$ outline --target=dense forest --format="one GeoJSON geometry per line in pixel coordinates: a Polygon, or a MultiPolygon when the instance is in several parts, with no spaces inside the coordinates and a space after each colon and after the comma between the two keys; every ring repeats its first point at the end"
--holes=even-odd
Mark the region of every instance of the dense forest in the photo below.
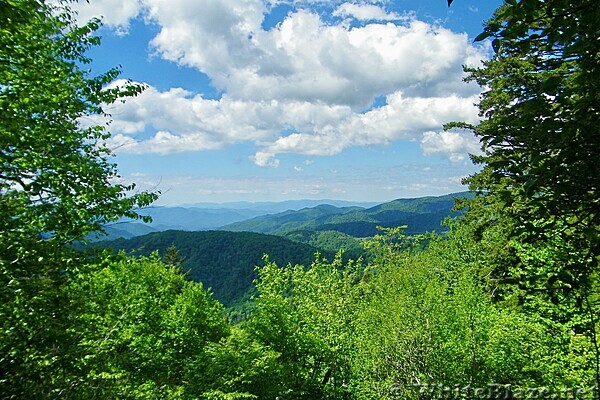
{"type": "Polygon", "coordinates": [[[390,227],[362,242],[371,259],[360,261],[318,257],[300,264],[266,258],[256,271],[254,307],[241,321],[228,320],[226,310],[201,283],[187,279],[176,249],[144,256],[99,252],[92,255],[74,250],[72,244],[119,218],[142,218],[134,210],[152,203],[159,193],[137,192],[133,186],[119,184],[117,170],[103,141],[110,136],[106,126],[81,126],[81,117],[104,114],[106,105],[140,93],[145,88],[135,83],[104,90],[120,73],[118,67],[100,75],[90,75],[86,51],[99,43],[97,19],[78,27],[69,8],[39,0],[5,0],[0,2],[0,379],[1,399],[313,399],[560,398],[599,399],[600,353],[598,340],[600,296],[598,263],[600,259],[599,189],[600,119],[600,2],[587,0],[507,0],[487,22],[478,40],[490,40],[495,54],[479,68],[467,69],[468,77],[483,88],[478,106],[482,120],[477,126],[452,121],[444,128],[473,131],[481,141],[483,154],[472,159],[483,168],[465,180],[476,196],[455,205],[465,214],[448,223],[448,233],[406,235],[401,227],[390,227]]]}
{"type": "MultiPolygon", "coordinates": [[[[459,213],[452,213],[454,200],[470,198],[466,192],[442,196],[413,199],[400,199],[367,209],[356,207],[339,208],[329,205],[321,205],[248,219],[234,225],[238,229],[273,232],[279,236],[240,231],[182,231],[170,230],[132,237],[94,242],[92,248],[109,248],[117,251],[124,251],[128,254],[149,256],[156,251],[162,258],[170,251],[177,251],[181,268],[188,279],[203,283],[206,288],[210,289],[215,299],[227,307],[244,304],[255,291],[253,282],[258,277],[254,267],[263,265],[263,256],[268,255],[273,262],[283,266],[290,264],[309,265],[317,255],[331,261],[339,251],[344,261],[355,260],[370,261],[373,255],[362,246],[362,238],[374,236],[382,226],[406,226],[405,233],[413,235],[436,231],[444,234],[447,229],[442,223],[446,218],[459,213]],[[353,231],[359,233],[358,238],[343,232],[353,225],[353,231]]],[[[167,215],[181,214],[181,210],[168,210],[167,215]]]]}
{"type": "Polygon", "coordinates": [[[214,297],[225,306],[229,307],[249,298],[254,287],[253,283],[257,276],[255,267],[263,265],[263,258],[267,253],[271,260],[281,265],[293,264],[308,265],[314,260],[316,254],[320,252],[325,258],[332,259],[335,253],[281,237],[247,232],[205,231],[200,232],[167,231],[136,237],[128,240],[122,239],[100,243],[96,245],[135,255],[149,256],[156,251],[161,258],[174,257],[181,270],[189,280],[200,282],[207,288],[211,290],[214,297]]]}

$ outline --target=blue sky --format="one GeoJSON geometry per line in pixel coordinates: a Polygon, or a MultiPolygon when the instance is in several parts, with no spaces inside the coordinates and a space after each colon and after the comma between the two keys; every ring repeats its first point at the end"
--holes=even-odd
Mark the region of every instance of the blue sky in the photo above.
{"type": "MultiPolygon", "coordinates": [[[[357,201],[387,201],[397,198],[445,194],[465,190],[459,180],[477,170],[467,156],[478,151],[478,141],[468,132],[442,132],[443,123],[455,120],[478,122],[476,103],[480,88],[463,82],[462,65],[476,65],[491,54],[489,43],[472,43],[485,21],[502,2],[498,1],[457,0],[449,9],[445,0],[426,1],[210,0],[95,0],[75,5],[81,20],[101,15],[105,25],[99,32],[103,44],[90,52],[93,71],[99,72],[121,64],[124,77],[148,86],[140,96],[109,106],[112,117],[110,143],[123,179],[144,188],[163,192],[157,204],[168,205],[203,202],[274,201],[293,199],[335,199],[357,201]]],[[[93,122],[106,122],[98,117],[93,122]]]]}

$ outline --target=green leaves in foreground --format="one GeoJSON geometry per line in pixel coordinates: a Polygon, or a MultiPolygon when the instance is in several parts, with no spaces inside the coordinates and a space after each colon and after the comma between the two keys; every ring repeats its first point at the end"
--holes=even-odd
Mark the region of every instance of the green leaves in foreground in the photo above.
{"type": "Polygon", "coordinates": [[[168,398],[177,393],[184,394],[192,389],[185,384],[202,378],[202,365],[205,361],[207,347],[229,334],[229,330],[222,307],[198,284],[186,281],[176,268],[163,265],[157,257],[136,259],[120,257],[100,270],[77,279],[66,289],[71,297],[71,309],[75,319],[69,328],[75,342],[67,357],[74,361],[70,371],[80,371],[80,375],[67,378],[77,382],[79,395],[86,393],[104,398],[142,398],[155,397],[168,398]]]}
{"type": "Polygon", "coordinates": [[[453,228],[450,240],[432,236],[408,239],[398,230],[392,230],[369,244],[376,258],[365,268],[353,263],[342,265],[339,258],[332,263],[317,259],[310,267],[292,266],[281,268],[270,262],[259,270],[258,296],[254,313],[244,327],[256,341],[275,352],[280,367],[270,380],[280,399],[346,398],[350,399],[419,398],[420,388],[428,386],[486,388],[490,382],[525,387],[547,386],[555,390],[578,384],[588,384],[590,367],[577,367],[579,347],[588,340],[582,335],[572,336],[564,331],[550,335],[542,319],[506,304],[494,303],[481,272],[476,247],[471,254],[463,252],[467,236],[453,228]]]}
{"type": "Polygon", "coordinates": [[[483,154],[472,158],[483,166],[482,170],[464,181],[482,195],[470,203],[464,222],[477,240],[492,235],[497,237],[488,254],[490,275],[498,286],[497,299],[509,299],[542,320],[548,329],[588,336],[579,343],[591,354],[594,364],[595,386],[600,388],[600,347],[598,343],[598,314],[600,310],[598,277],[600,257],[600,165],[597,160],[600,149],[598,130],[600,123],[599,95],[600,91],[600,24],[600,2],[588,0],[524,0],[505,2],[485,25],[485,33],[478,38],[493,37],[495,55],[481,67],[467,69],[469,79],[477,82],[483,89],[479,108],[482,121],[472,130],[481,139],[483,154]]]}
{"type": "Polygon", "coordinates": [[[135,186],[120,183],[115,165],[110,161],[111,153],[104,141],[110,136],[104,125],[89,125],[94,116],[108,117],[104,107],[122,98],[140,93],[142,86],[129,83],[116,88],[106,87],[120,74],[117,68],[93,77],[85,67],[90,61],[85,53],[90,47],[99,44],[99,38],[92,35],[99,26],[97,19],[78,27],[71,11],[64,7],[67,2],[49,2],[38,0],[0,1],[0,327],[0,362],[2,395],[7,397],[42,398],[49,396],[53,389],[54,371],[63,360],[66,330],[72,320],[63,288],[84,264],[80,255],[71,252],[66,245],[101,227],[105,223],[126,216],[135,217],[134,208],[147,205],[157,197],[154,193],[131,193],[135,186]]]}
{"type": "MultiPolygon", "coordinates": [[[[477,82],[484,89],[479,106],[482,122],[473,129],[482,142],[484,154],[473,159],[484,168],[466,180],[471,189],[486,196],[487,206],[473,203],[470,221],[480,227],[485,219],[491,226],[499,216],[497,210],[501,208],[500,218],[509,221],[512,226],[505,234],[529,248],[545,247],[543,243],[560,241],[560,249],[551,257],[554,270],[547,274],[524,270],[516,271],[517,265],[499,267],[495,274],[521,281],[522,286],[539,289],[544,286],[549,292],[570,290],[572,295],[582,301],[584,296],[582,290],[590,290],[589,284],[597,270],[600,257],[600,165],[596,160],[600,150],[600,141],[597,134],[600,117],[598,103],[600,90],[599,35],[600,5],[597,1],[530,0],[505,3],[486,24],[485,33],[499,43],[496,54],[480,68],[468,69],[469,79],[477,82]],[[493,213],[485,215],[487,209],[492,209],[493,213]]],[[[524,253],[522,248],[513,250],[513,255],[524,253]]],[[[509,264],[519,264],[516,257],[509,264]]]]}
{"type": "MultiPolygon", "coordinates": [[[[147,205],[157,197],[146,192],[127,196],[134,186],[117,183],[118,174],[115,165],[110,162],[110,150],[103,141],[111,136],[103,125],[88,125],[92,116],[108,116],[104,110],[111,103],[140,93],[144,87],[131,83],[112,88],[106,88],[119,75],[119,69],[114,69],[97,76],[90,76],[84,66],[90,62],[85,53],[90,47],[99,43],[99,38],[92,35],[100,25],[94,20],[81,27],[75,24],[72,13],[62,5],[52,6],[38,0],[22,0],[9,3],[3,2],[0,17],[0,147],[0,229],[5,240],[9,234],[14,239],[24,235],[36,237],[43,233],[61,243],[82,238],[85,234],[100,229],[103,223],[115,220],[124,215],[135,217],[132,207],[147,205]]],[[[24,256],[13,247],[16,253],[11,255],[9,262],[24,256]]],[[[3,239],[2,247],[7,249],[8,243],[3,239]]]]}

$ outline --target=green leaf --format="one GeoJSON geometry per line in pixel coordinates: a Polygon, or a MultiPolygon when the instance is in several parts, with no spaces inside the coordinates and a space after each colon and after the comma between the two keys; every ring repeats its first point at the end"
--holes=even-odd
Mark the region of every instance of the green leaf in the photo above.
{"type": "Polygon", "coordinates": [[[491,32],[487,31],[485,31],[481,33],[474,39],[474,42],[478,42],[482,41],[491,36],[491,32]]]}
{"type": "Polygon", "coordinates": [[[562,83],[562,78],[559,76],[552,76],[544,81],[542,85],[542,87],[545,93],[552,94],[556,94],[558,90],[559,85],[562,83]]]}
{"type": "Polygon", "coordinates": [[[495,53],[499,53],[502,45],[502,43],[500,39],[497,38],[492,41],[492,47],[495,53]]]}

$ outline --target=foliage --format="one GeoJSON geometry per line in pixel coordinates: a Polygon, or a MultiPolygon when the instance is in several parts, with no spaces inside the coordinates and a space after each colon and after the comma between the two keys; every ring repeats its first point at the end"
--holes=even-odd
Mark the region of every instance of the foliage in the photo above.
{"type": "Polygon", "coordinates": [[[372,290],[378,293],[367,313],[368,322],[362,324],[372,330],[368,336],[375,338],[370,348],[379,360],[376,368],[377,376],[385,377],[382,395],[417,399],[422,387],[438,385],[451,388],[458,386],[485,387],[490,382],[530,385],[540,379],[527,371],[535,371],[535,353],[546,351],[541,327],[517,312],[502,309],[493,304],[485,286],[475,273],[477,258],[460,250],[460,240],[446,240],[435,236],[427,238],[428,248],[424,251],[415,251],[419,244],[419,239],[407,242],[400,230],[391,230],[388,234],[378,237],[370,245],[378,256],[367,271],[372,290]]]}
{"type": "Polygon", "coordinates": [[[486,155],[474,159],[484,165],[483,171],[467,179],[472,189],[491,193],[489,197],[503,206],[503,212],[515,223],[508,235],[530,243],[547,240],[555,236],[568,245],[575,257],[564,258],[560,270],[540,278],[540,285],[554,286],[556,282],[575,288],[586,280],[590,272],[597,267],[600,252],[599,203],[600,169],[594,157],[600,153],[600,142],[596,134],[600,113],[598,108],[600,77],[598,57],[600,53],[598,18],[600,14],[598,2],[586,1],[577,3],[561,0],[546,1],[528,0],[519,2],[510,2],[499,9],[488,23],[480,38],[493,36],[496,55],[481,68],[469,70],[470,77],[486,89],[479,105],[483,120],[474,130],[481,137],[486,155]]]}
{"type": "MultiPolygon", "coordinates": [[[[598,5],[594,2],[510,0],[498,10],[478,39],[494,37],[495,57],[470,75],[486,88],[479,107],[485,120],[473,130],[484,140],[483,170],[467,180],[481,195],[456,207],[469,206],[465,219],[449,223],[447,235],[430,234],[406,236],[402,228],[388,229],[365,243],[370,255],[367,266],[344,260],[340,253],[330,261],[320,255],[311,263],[315,248],[272,236],[225,232],[166,232],[127,242],[128,249],[150,256],[137,258],[103,252],[90,259],[65,245],[124,215],[134,217],[133,207],[149,203],[155,195],[143,193],[127,197],[132,188],[114,182],[117,173],[102,142],[108,135],[104,127],[83,127],[82,117],[103,113],[103,106],[142,89],[134,85],[105,90],[119,70],[91,78],[83,68],[88,61],[84,51],[99,41],[92,35],[99,23],[76,26],[68,9],[56,9],[38,0],[8,0],[0,3],[0,162],[0,398],[338,399],[435,398],[445,395],[428,388],[485,387],[490,383],[549,388],[555,393],[575,386],[588,387],[600,383],[600,364],[597,335],[600,300],[598,268],[598,167],[593,156],[599,153],[596,132],[598,117],[598,5]],[[223,278],[222,297],[249,287],[256,276],[256,298],[253,306],[239,309],[241,323],[228,324],[223,306],[201,284],[187,280],[186,269],[191,262],[208,265],[207,275],[223,278]],[[265,251],[273,256],[254,272],[265,251]]],[[[319,222],[320,226],[382,222],[397,225],[404,211],[391,204],[361,212],[338,213],[325,207],[280,215],[290,227],[319,222]]],[[[296,232],[296,238],[338,246],[349,238],[325,232],[312,235],[296,232]]],[[[440,211],[428,201],[409,203],[428,217],[440,211]]],[[[471,399],[469,392],[456,395],[471,399]]]]}
{"type": "MultiPolygon", "coordinates": [[[[104,267],[73,280],[66,289],[70,300],[70,312],[74,319],[69,325],[69,336],[72,346],[66,355],[65,382],[58,387],[73,389],[61,393],[61,397],[138,398],[163,398],[186,397],[208,389],[213,378],[202,373],[202,366],[209,356],[208,347],[230,334],[222,306],[203,289],[201,284],[186,281],[177,268],[163,264],[156,254],[149,258],[133,259],[119,255],[113,262],[109,256],[103,259],[104,267]],[[203,383],[200,390],[196,383],[203,383]]],[[[55,383],[60,374],[55,370],[55,383]]]]}
{"type": "Polygon", "coordinates": [[[180,267],[185,259],[181,257],[178,250],[174,244],[171,244],[166,250],[161,260],[167,265],[173,267],[180,267]]]}
{"type": "Polygon", "coordinates": [[[63,245],[100,228],[105,223],[123,216],[136,217],[133,207],[147,205],[157,196],[147,193],[129,194],[134,187],[117,183],[118,176],[114,165],[109,162],[110,150],[102,143],[108,136],[105,126],[84,126],[85,117],[104,113],[103,107],[124,97],[139,93],[143,87],[130,84],[114,89],[104,89],[119,73],[118,68],[93,77],[83,68],[90,60],[84,55],[88,48],[100,42],[92,33],[98,28],[98,20],[80,27],[76,25],[69,9],[36,0],[12,0],[0,2],[0,320],[2,331],[0,338],[0,368],[3,372],[0,384],[6,396],[45,397],[48,389],[42,385],[50,379],[57,356],[52,349],[60,347],[65,323],[59,316],[65,315],[64,295],[59,290],[78,265],[78,257],[63,245]]]}
{"type": "Polygon", "coordinates": [[[516,387],[547,387],[557,390],[589,382],[589,358],[580,352],[587,338],[564,331],[549,335],[545,322],[517,308],[493,302],[479,262],[478,249],[465,242],[470,237],[454,227],[450,239],[433,236],[409,239],[398,229],[390,230],[367,244],[377,257],[364,269],[356,264],[343,265],[339,257],[331,263],[318,259],[309,268],[290,266],[282,269],[272,262],[259,269],[258,294],[254,311],[244,328],[263,346],[273,351],[280,366],[270,380],[281,399],[324,398],[372,399],[391,398],[422,398],[430,387],[459,387],[487,388],[488,383],[511,384],[516,387]],[[420,240],[426,240],[428,244],[424,250],[420,240]],[[464,252],[464,248],[473,248],[469,254],[464,252]],[[580,366],[584,359],[588,364],[580,366]]]}
{"type": "Polygon", "coordinates": [[[354,264],[346,265],[342,271],[341,256],[331,263],[319,258],[307,269],[301,266],[290,266],[281,269],[274,263],[267,261],[266,265],[259,269],[258,295],[254,312],[248,324],[248,329],[258,341],[279,354],[278,361],[282,367],[279,375],[271,377],[277,388],[277,398],[284,399],[338,399],[351,398],[352,372],[352,359],[359,349],[354,339],[356,315],[359,311],[354,293],[357,274],[354,264]]]}
{"type": "MultiPolygon", "coordinates": [[[[82,66],[91,61],[84,54],[88,48],[99,43],[99,38],[91,35],[99,26],[97,20],[80,27],[76,26],[68,9],[55,10],[45,3],[34,0],[2,2],[0,41],[0,105],[1,125],[0,160],[2,167],[0,177],[0,228],[5,233],[4,238],[39,237],[41,231],[54,241],[67,242],[101,228],[102,224],[123,216],[136,217],[131,207],[148,204],[156,197],[147,193],[125,196],[134,187],[115,183],[118,176],[114,165],[109,162],[110,151],[101,141],[109,136],[105,126],[82,126],[82,117],[97,114],[105,115],[103,107],[126,96],[137,95],[144,87],[132,84],[110,89],[103,88],[118,76],[120,70],[114,69],[92,78],[82,66]]],[[[15,246],[11,261],[24,257],[15,246]]]]}
{"type": "Polygon", "coordinates": [[[240,398],[259,399],[275,399],[278,395],[278,386],[275,377],[281,376],[282,366],[278,359],[279,355],[276,351],[261,344],[248,331],[235,325],[231,329],[231,335],[209,349],[210,355],[210,361],[200,367],[215,378],[214,388],[203,394],[202,398],[223,400],[240,398]]]}
{"type": "Polygon", "coordinates": [[[306,230],[302,231],[294,231],[287,233],[284,237],[297,242],[308,244],[322,251],[331,252],[336,252],[343,251],[344,258],[357,259],[364,255],[365,253],[360,241],[356,238],[338,231],[315,231],[306,230]]]}
{"type": "MultiPolygon", "coordinates": [[[[262,264],[263,255],[268,254],[275,261],[283,264],[287,262],[308,265],[319,250],[306,244],[298,243],[276,236],[245,232],[205,231],[200,232],[164,231],[126,240],[121,239],[95,245],[112,248],[117,251],[121,250],[138,255],[148,255],[157,250],[166,255],[170,246],[174,245],[182,259],[180,267],[189,279],[201,282],[213,291],[215,297],[229,308],[247,299],[246,293],[253,290],[253,280],[256,279],[255,267],[262,264]]],[[[334,253],[328,252],[327,257],[333,257],[334,253]]]]}
{"type": "Polygon", "coordinates": [[[492,276],[500,286],[499,298],[512,299],[543,319],[552,329],[571,330],[577,335],[586,333],[589,350],[595,352],[595,384],[600,387],[600,360],[596,335],[599,304],[597,300],[597,273],[600,256],[600,167],[596,160],[600,147],[597,129],[600,119],[600,59],[599,27],[600,5],[596,1],[538,0],[508,1],[496,11],[477,40],[492,38],[495,55],[480,68],[468,69],[470,80],[475,80],[484,90],[479,106],[482,122],[472,128],[483,144],[484,155],[475,157],[475,161],[483,165],[482,171],[468,178],[471,190],[484,194],[472,203],[465,222],[471,226],[476,238],[491,233],[498,238],[490,260],[493,266],[492,276]]]}

